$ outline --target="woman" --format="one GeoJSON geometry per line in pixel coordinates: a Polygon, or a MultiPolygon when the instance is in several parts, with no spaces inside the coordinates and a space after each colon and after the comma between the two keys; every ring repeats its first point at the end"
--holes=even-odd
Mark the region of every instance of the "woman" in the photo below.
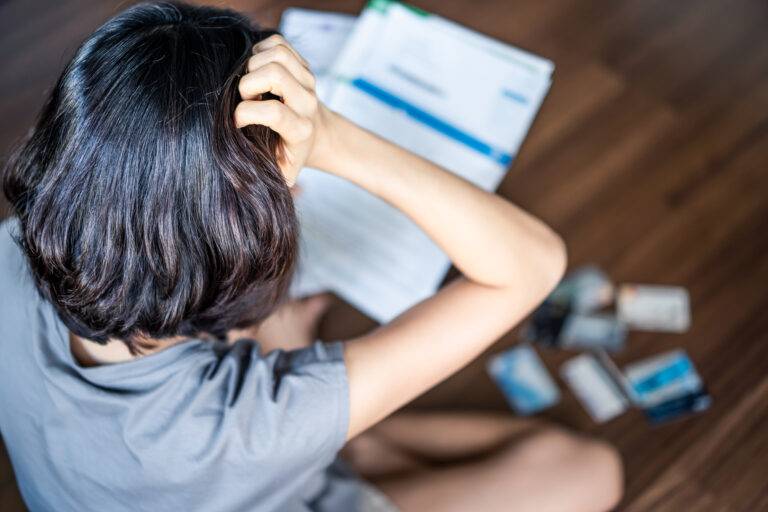
{"type": "Polygon", "coordinates": [[[54,88],[31,135],[8,166],[3,187],[17,217],[0,229],[0,424],[24,499],[32,510],[233,510],[606,511],[618,502],[622,482],[620,461],[612,448],[559,429],[493,415],[392,413],[472,360],[534,308],[558,282],[566,265],[563,241],[544,224],[498,196],[486,192],[350,123],[318,103],[307,63],[278,35],[253,29],[244,17],[227,10],[162,3],[134,6],[106,23],[84,42],[54,88]],[[322,298],[282,304],[296,258],[297,225],[290,189],[305,164],[349,180],[408,214],[451,258],[463,275],[389,324],[356,339],[333,343],[313,342],[314,326],[324,307],[322,298]],[[346,463],[336,457],[345,445],[346,463]]]}

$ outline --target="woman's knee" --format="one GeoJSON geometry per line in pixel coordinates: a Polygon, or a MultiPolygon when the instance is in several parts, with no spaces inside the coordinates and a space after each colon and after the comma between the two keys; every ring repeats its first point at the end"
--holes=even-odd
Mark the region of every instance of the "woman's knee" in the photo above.
{"type": "Polygon", "coordinates": [[[584,444],[582,448],[585,472],[588,479],[593,478],[597,481],[591,488],[597,500],[597,510],[610,510],[616,507],[622,498],[624,489],[624,472],[622,459],[620,454],[614,446],[604,441],[589,439],[580,442],[584,444]]]}
{"type": "Polygon", "coordinates": [[[573,492],[575,501],[589,503],[584,509],[596,512],[603,512],[613,509],[619,502],[623,493],[624,484],[623,465],[619,452],[609,443],[569,432],[560,428],[548,427],[532,434],[509,449],[509,456],[514,458],[518,464],[532,468],[540,468],[545,475],[549,475],[549,485],[556,486],[558,481],[568,483],[569,492],[573,492]]]}

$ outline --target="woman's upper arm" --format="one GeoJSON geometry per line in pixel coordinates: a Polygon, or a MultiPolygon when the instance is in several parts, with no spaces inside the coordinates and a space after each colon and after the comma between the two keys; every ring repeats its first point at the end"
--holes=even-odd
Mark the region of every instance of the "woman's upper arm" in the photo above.
{"type": "Polygon", "coordinates": [[[491,344],[524,318],[544,298],[560,279],[565,265],[563,252],[563,261],[555,265],[556,269],[521,277],[517,286],[498,288],[485,286],[461,277],[443,288],[439,293],[409,310],[392,322],[366,335],[346,343],[345,354],[350,390],[350,423],[347,438],[352,438],[458,370],[480,354],[491,344]]]}

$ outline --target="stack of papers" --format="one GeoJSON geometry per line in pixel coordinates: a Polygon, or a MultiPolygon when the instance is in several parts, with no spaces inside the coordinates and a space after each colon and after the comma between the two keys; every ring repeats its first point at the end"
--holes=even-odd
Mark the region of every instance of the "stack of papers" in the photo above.
{"type": "MultiPolygon", "coordinates": [[[[375,133],[459,175],[489,191],[498,187],[521,144],[551,83],[553,63],[407,5],[386,0],[372,0],[357,19],[345,15],[290,9],[284,15],[280,30],[305,58],[318,76],[318,95],[329,107],[375,133]]],[[[449,259],[409,218],[381,200],[346,181],[312,169],[303,170],[298,181],[303,191],[297,202],[302,233],[300,263],[293,294],[302,295],[324,290],[332,291],[375,320],[384,323],[436,292],[450,264],[449,259]]]]}

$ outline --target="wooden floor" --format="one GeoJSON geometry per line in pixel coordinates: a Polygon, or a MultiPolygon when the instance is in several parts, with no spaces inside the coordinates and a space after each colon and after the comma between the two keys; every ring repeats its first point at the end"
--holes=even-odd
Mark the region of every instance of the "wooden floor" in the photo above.
{"type": "MultiPolygon", "coordinates": [[[[629,348],[617,358],[620,364],[676,347],[686,348],[709,386],[715,402],[707,413],[655,429],[634,411],[603,426],[594,426],[568,392],[550,418],[605,437],[620,447],[627,465],[627,492],[621,511],[768,511],[768,215],[768,4],[763,0],[494,0],[432,0],[413,3],[490,35],[552,59],[557,65],[553,86],[530,135],[499,191],[552,223],[567,238],[572,266],[599,263],[615,280],[683,285],[690,289],[694,319],[691,331],[683,335],[631,334],[629,348]]],[[[4,156],[13,141],[26,131],[43,97],[78,42],[125,2],[97,0],[0,0],[0,149],[4,156]]],[[[477,362],[417,402],[417,406],[504,408],[504,402],[477,362]]],[[[351,334],[370,324],[343,305],[334,310],[323,330],[329,336],[351,334]]],[[[0,510],[23,510],[8,460],[0,452],[0,510]]],[[[231,2],[263,23],[275,24],[287,2],[231,2]]],[[[359,1],[301,3],[305,5],[354,13],[362,7],[359,1]]],[[[552,372],[572,354],[550,352],[543,354],[552,372]]],[[[513,332],[491,350],[497,351],[516,342],[513,332]]]]}

